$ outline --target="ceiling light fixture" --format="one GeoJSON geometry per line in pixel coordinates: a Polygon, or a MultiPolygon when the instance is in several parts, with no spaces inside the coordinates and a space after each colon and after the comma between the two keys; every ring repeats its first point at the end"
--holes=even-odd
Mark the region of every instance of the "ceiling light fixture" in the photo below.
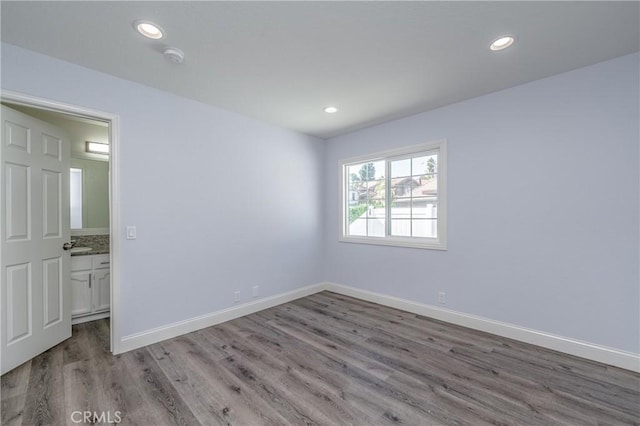
{"type": "Polygon", "coordinates": [[[513,36],[503,36],[491,42],[490,49],[493,51],[497,51],[505,49],[510,46],[514,43],[515,39],[513,36]]]}
{"type": "Polygon", "coordinates": [[[323,109],[325,113],[333,114],[334,113],[338,112],[338,108],[334,106],[328,106],[323,109]]]}
{"type": "Polygon", "coordinates": [[[156,40],[163,38],[164,32],[161,27],[154,23],[149,21],[141,20],[137,20],[133,22],[133,27],[142,35],[148,38],[156,40]]]}

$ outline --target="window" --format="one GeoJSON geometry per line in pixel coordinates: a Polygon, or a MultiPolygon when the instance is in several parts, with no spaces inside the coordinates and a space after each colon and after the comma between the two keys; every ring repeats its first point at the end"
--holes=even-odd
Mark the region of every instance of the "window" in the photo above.
{"type": "Polygon", "coordinates": [[[83,170],[79,168],[70,168],[70,229],[82,229],[82,180],[83,170]]]}
{"type": "Polygon", "coordinates": [[[342,225],[340,240],[347,242],[426,248],[446,250],[446,141],[441,141],[341,161],[341,219],[342,225]]]}

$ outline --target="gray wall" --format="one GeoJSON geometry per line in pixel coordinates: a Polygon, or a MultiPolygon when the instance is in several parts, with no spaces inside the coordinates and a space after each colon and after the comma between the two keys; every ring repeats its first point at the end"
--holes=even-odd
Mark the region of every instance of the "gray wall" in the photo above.
{"type": "Polygon", "coordinates": [[[137,225],[137,240],[124,240],[124,229],[114,230],[123,237],[121,256],[122,334],[127,335],[233,306],[233,292],[240,289],[244,301],[250,300],[251,286],[260,285],[261,296],[273,295],[322,281],[322,220],[321,216],[323,141],[258,122],[248,118],[2,43],[2,88],[67,103],[115,113],[120,116],[120,163],[121,193],[120,204],[122,225],[137,225]]]}
{"type": "Polygon", "coordinates": [[[325,175],[326,261],[325,278],[330,281],[437,306],[437,291],[447,292],[446,308],[637,353],[639,349],[639,165],[638,94],[639,56],[635,54],[439,109],[331,139],[327,144],[325,175]],[[340,159],[443,138],[448,139],[448,252],[338,242],[338,163],[340,159]]]}

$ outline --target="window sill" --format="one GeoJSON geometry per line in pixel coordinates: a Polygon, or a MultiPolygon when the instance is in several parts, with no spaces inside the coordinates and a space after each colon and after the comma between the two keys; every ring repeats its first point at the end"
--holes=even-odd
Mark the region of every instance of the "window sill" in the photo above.
{"type": "Polygon", "coordinates": [[[364,237],[342,236],[338,239],[341,242],[363,244],[378,245],[425,249],[445,251],[447,250],[446,243],[438,240],[431,239],[427,239],[427,241],[418,241],[414,238],[408,239],[404,239],[400,237],[364,237]]]}

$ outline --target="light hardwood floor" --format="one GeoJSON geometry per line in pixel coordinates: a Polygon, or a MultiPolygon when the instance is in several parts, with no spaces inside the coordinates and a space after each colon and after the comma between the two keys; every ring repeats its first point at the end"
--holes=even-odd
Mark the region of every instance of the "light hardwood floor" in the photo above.
{"type": "Polygon", "coordinates": [[[122,418],[121,424],[154,425],[232,424],[237,425],[287,424],[358,425],[459,425],[553,425],[640,424],[640,378],[638,374],[336,294],[324,292],[235,320],[113,357],[109,352],[108,319],[74,326],[73,337],[3,376],[1,388],[2,425],[70,424],[73,411],[88,411],[122,418]]]}

